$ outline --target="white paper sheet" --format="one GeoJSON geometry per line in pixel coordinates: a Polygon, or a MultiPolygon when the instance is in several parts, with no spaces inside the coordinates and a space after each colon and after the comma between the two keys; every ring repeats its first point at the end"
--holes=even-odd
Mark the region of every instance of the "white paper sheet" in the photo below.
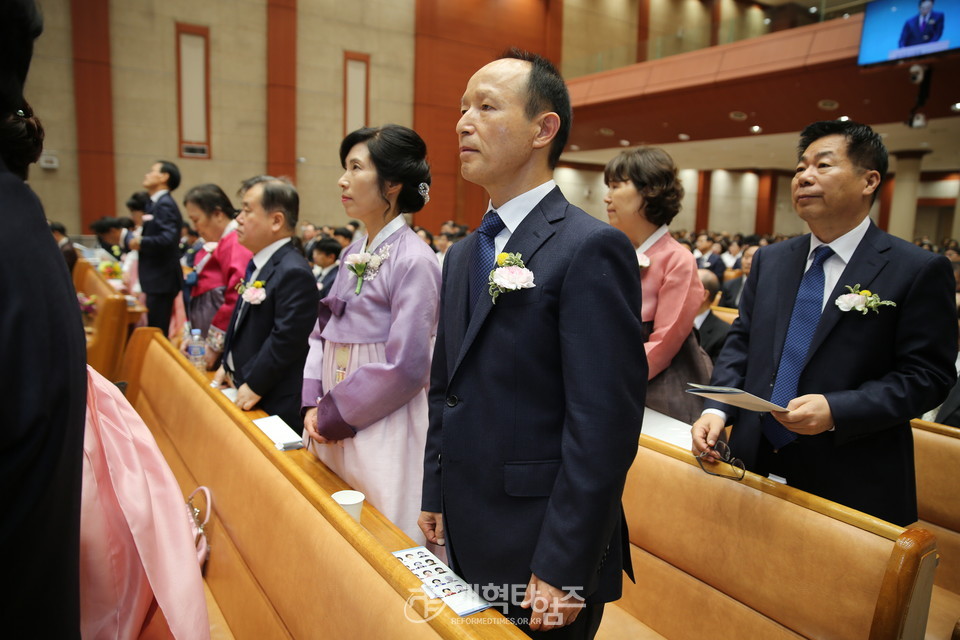
{"type": "Polygon", "coordinates": [[[266,417],[253,420],[254,424],[273,441],[277,449],[282,451],[298,449],[303,447],[302,438],[277,415],[272,415],[266,417]]]}
{"type": "Polygon", "coordinates": [[[786,411],[787,409],[739,389],[733,388],[686,383],[692,386],[686,392],[744,409],[760,412],[779,411],[786,411]]]}

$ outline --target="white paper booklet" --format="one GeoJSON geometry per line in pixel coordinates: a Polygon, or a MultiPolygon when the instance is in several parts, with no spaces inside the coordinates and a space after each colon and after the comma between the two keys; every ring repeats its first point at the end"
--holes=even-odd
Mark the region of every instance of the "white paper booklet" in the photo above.
{"type": "Polygon", "coordinates": [[[787,409],[739,389],[728,387],[713,386],[688,383],[692,388],[685,390],[686,392],[706,398],[748,410],[760,412],[779,411],[786,411],[787,409]]]}
{"type": "Polygon", "coordinates": [[[266,417],[253,420],[254,424],[273,441],[277,449],[282,451],[291,450],[302,448],[302,437],[291,428],[278,415],[272,415],[266,417]]]}
{"type": "Polygon", "coordinates": [[[458,576],[425,547],[421,546],[392,552],[423,584],[423,590],[429,596],[441,599],[448,606],[461,617],[489,608],[490,604],[478,595],[458,576]]]}

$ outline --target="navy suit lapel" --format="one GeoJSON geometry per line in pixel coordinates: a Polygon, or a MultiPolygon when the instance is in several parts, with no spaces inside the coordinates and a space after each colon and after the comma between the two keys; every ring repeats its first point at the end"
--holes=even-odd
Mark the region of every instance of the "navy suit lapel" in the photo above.
{"type": "Polygon", "coordinates": [[[873,289],[873,282],[888,261],[884,254],[890,247],[889,238],[871,223],[870,227],[854,253],[828,299],[810,346],[805,365],[823,342],[844,314],[834,302],[840,295],[849,293],[845,285],[853,286],[859,284],[861,289],[873,289]]]}
{"type": "MultiPolygon", "coordinates": [[[[287,243],[279,248],[271,257],[267,263],[256,277],[256,280],[264,282],[264,288],[268,291],[267,295],[269,295],[269,281],[286,252],[292,249],[292,243],[287,243]]],[[[235,327],[238,332],[249,315],[249,304],[243,302],[242,296],[238,301],[239,311],[239,318],[235,327]]]]}
{"type": "MultiPolygon", "coordinates": [[[[552,223],[564,217],[566,202],[559,188],[555,188],[526,216],[510,237],[503,251],[509,253],[519,253],[525,265],[529,265],[531,260],[538,250],[554,232],[552,223]]],[[[466,321],[466,333],[460,346],[454,371],[462,361],[494,305],[491,296],[483,292],[477,302],[472,317],[466,318],[468,289],[466,277],[464,277],[461,292],[463,317],[466,321]]],[[[469,264],[473,251],[473,245],[466,247],[469,251],[465,257],[466,263],[461,270],[465,273],[469,273],[469,264]]]]}

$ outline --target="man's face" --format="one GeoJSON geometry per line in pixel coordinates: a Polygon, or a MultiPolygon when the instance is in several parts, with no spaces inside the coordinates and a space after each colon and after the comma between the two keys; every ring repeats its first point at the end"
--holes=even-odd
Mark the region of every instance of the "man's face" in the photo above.
{"type": "Polygon", "coordinates": [[[747,276],[750,272],[752,265],[752,259],[759,247],[757,246],[748,246],[743,252],[741,260],[741,269],[744,276],[747,276]]]}
{"type": "Polygon", "coordinates": [[[799,216],[809,224],[825,223],[850,229],[857,225],[869,209],[871,195],[879,184],[879,174],[875,171],[867,171],[854,165],[847,154],[847,142],[845,137],[839,134],[824,136],[810,144],[801,157],[791,184],[793,205],[799,216]]]}
{"type": "Polygon", "coordinates": [[[256,184],[246,191],[242,197],[241,210],[237,217],[238,226],[237,235],[240,243],[254,253],[258,252],[280,238],[279,234],[284,223],[284,215],[279,212],[266,212],[262,206],[262,198],[263,184],[256,184]]]}
{"type": "Polygon", "coordinates": [[[311,224],[306,224],[301,227],[301,231],[302,237],[305,242],[308,242],[313,239],[316,235],[316,228],[311,224]]]}
{"type": "Polygon", "coordinates": [[[449,241],[446,235],[441,234],[434,238],[434,245],[437,250],[442,253],[448,249],[449,245],[449,241]]]}
{"type": "Polygon", "coordinates": [[[154,163],[151,167],[149,171],[145,174],[142,186],[151,193],[157,190],[164,188],[169,177],[169,174],[161,172],[162,164],[160,163],[154,163]]]}
{"type": "Polygon", "coordinates": [[[537,124],[526,117],[525,110],[530,63],[513,59],[501,59],[486,65],[471,77],[461,100],[461,117],[457,125],[461,166],[461,173],[466,180],[484,187],[489,191],[511,184],[530,160],[534,148],[533,143],[539,128],[537,124]]]}
{"type": "Polygon", "coordinates": [[[920,15],[924,16],[928,16],[932,10],[935,3],[930,0],[925,0],[919,4],[919,9],[920,15]]]}
{"type": "Polygon", "coordinates": [[[334,264],[336,259],[333,255],[318,250],[314,250],[313,255],[314,263],[322,268],[326,268],[334,264]]]}
{"type": "Polygon", "coordinates": [[[697,237],[696,242],[696,247],[702,254],[706,254],[712,250],[713,244],[712,240],[705,234],[702,234],[697,237]]]}

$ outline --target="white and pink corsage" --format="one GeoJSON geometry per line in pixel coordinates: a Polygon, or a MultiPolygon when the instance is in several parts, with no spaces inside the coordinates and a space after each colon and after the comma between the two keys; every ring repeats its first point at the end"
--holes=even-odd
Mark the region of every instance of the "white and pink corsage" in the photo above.
{"type": "Polygon", "coordinates": [[[264,281],[258,280],[251,283],[241,283],[236,287],[241,296],[242,300],[252,305],[258,305],[262,303],[266,296],[265,285],[264,281]]]}
{"type": "Polygon", "coordinates": [[[896,306],[895,302],[888,300],[881,300],[878,295],[866,289],[861,290],[859,283],[852,287],[848,285],[844,286],[851,292],[840,296],[834,301],[836,305],[841,311],[846,312],[854,310],[866,315],[869,310],[879,314],[879,307],[884,306],[896,306]]]}
{"type": "Polygon", "coordinates": [[[637,255],[639,266],[642,269],[650,267],[651,262],[648,256],[644,253],[638,253],[637,255]]]}
{"type": "Polygon", "coordinates": [[[365,252],[351,254],[346,257],[344,261],[348,269],[357,279],[355,294],[359,295],[364,281],[373,280],[378,273],[380,268],[389,256],[391,245],[382,245],[375,253],[365,252]]]}
{"type": "Polygon", "coordinates": [[[492,302],[496,304],[497,297],[502,293],[535,287],[534,280],[534,274],[526,268],[519,253],[500,253],[497,257],[497,267],[490,272],[488,284],[492,302]]]}
{"type": "Polygon", "coordinates": [[[154,220],[154,215],[152,214],[144,214],[140,220],[144,223],[154,220]]]}

